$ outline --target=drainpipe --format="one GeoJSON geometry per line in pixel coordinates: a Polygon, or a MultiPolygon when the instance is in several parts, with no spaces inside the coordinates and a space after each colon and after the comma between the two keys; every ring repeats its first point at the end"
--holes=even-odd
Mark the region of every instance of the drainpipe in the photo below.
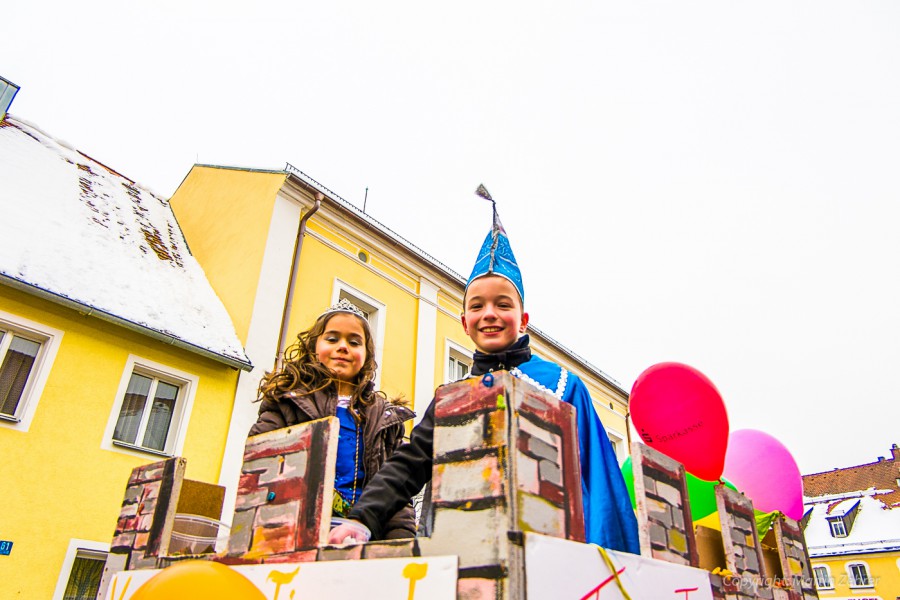
{"type": "Polygon", "coordinates": [[[315,203],[302,217],[299,224],[292,263],[290,278],[285,300],[281,324],[281,329],[278,341],[277,350],[275,359],[276,369],[280,369],[283,363],[289,324],[299,264],[299,260],[308,219],[319,209],[324,196],[320,191],[315,194],[315,203]]]}

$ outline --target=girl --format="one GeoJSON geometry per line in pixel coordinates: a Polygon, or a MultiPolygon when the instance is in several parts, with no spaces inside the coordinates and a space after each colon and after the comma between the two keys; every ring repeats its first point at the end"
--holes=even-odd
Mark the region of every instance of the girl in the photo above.
{"type": "MultiPolygon", "coordinates": [[[[364,487],[385,461],[403,442],[404,423],[415,415],[401,399],[388,400],[383,392],[373,390],[376,365],[374,358],[375,347],[367,320],[362,312],[345,298],[318,317],[310,329],[297,335],[297,341],[286,349],[284,366],[264,376],[259,387],[260,410],[258,419],[249,432],[253,435],[329,416],[337,416],[340,421],[333,516],[345,517],[362,492],[364,487]]],[[[412,505],[407,505],[393,516],[384,530],[383,539],[415,537],[415,519],[412,505]]]]}

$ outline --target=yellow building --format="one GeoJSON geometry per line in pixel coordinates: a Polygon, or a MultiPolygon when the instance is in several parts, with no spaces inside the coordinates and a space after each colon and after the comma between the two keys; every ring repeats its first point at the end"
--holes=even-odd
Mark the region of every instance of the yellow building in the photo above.
{"type": "Polygon", "coordinates": [[[189,250],[167,202],[108,168],[11,115],[0,123],[0,456],[0,582],[1,598],[45,599],[86,598],[97,585],[117,519],[127,478],[134,467],[177,455],[188,457],[192,478],[214,482],[219,476],[239,371],[251,368],[229,317],[189,250]]]}
{"type": "MultiPolygon", "coordinates": [[[[421,415],[439,384],[459,378],[469,371],[473,346],[459,323],[465,279],[317,182],[290,166],[279,172],[197,165],[192,169],[170,201],[194,253],[229,312],[255,369],[241,375],[219,483],[231,490],[225,505],[231,506],[247,433],[256,418],[258,406],[254,401],[260,376],[272,367],[279,350],[326,308],[343,296],[367,311],[377,343],[380,385],[389,395],[404,394],[421,415]]],[[[627,393],[613,380],[540,331],[530,327],[534,352],[578,374],[589,387],[599,414],[622,459],[627,454],[625,420],[627,393]]]]}
{"type": "Polygon", "coordinates": [[[805,536],[820,599],[849,599],[892,600],[900,597],[900,459],[900,449],[894,443],[889,460],[880,456],[877,462],[803,476],[805,515],[805,536]]]}
{"type": "MultiPolygon", "coordinates": [[[[11,115],[0,124],[0,450],[6,458],[0,470],[0,574],[3,598],[91,598],[113,533],[127,476],[134,467],[177,455],[188,459],[191,480],[218,482],[227,488],[223,518],[229,521],[247,433],[256,416],[257,383],[282,349],[327,306],[344,296],[367,311],[377,341],[380,387],[391,395],[404,394],[421,414],[439,384],[465,376],[471,364],[472,345],[458,321],[465,279],[291,166],[277,172],[195,165],[170,202],[11,115]]],[[[533,351],[577,373],[585,382],[620,457],[625,458],[626,393],[615,381],[536,328],[530,327],[533,351]]]]}

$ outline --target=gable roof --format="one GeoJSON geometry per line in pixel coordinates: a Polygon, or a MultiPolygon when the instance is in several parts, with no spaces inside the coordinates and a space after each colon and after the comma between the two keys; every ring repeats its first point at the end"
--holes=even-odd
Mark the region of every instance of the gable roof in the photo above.
{"type": "Polygon", "coordinates": [[[228,314],[187,245],[168,202],[88,156],[51,137],[29,123],[9,115],[0,127],[0,283],[26,291],[238,368],[249,369],[250,364],[228,314]]]}
{"type": "Polygon", "coordinates": [[[900,450],[895,443],[891,449],[892,457],[888,459],[880,459],[876,462],[843,468],[839,468],[826,472],[807,475],[802,476],[804,496],[812,498],[829,495],[865,490],[872,488],[883,491],[892,490],[900,496],[900,483],[900,460],[897,460],[900,450]]]}

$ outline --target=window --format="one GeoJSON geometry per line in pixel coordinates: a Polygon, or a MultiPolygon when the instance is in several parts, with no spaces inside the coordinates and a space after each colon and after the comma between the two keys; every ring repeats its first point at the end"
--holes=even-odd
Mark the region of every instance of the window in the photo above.
{"type": "Polygon", "coordinates": [[[472,368],[472,355],[470,351],[463,347],[447,340],[445,346],[445,356],[447,357],[446,368],[444,379],[445,383],[455,382],[468,377],[472,368]]]}
{"type": "Polygon", "coordinates": [[[121,406],[113,437],[115,441],[159,451],[164,451],[177,404],[179,389],[177,385],[133,371],[121,406]]]}
{"type": "Polygon", "coordinates": [[[813,570],[814,572],[816,587],[819,589],[832,589],[834,586],[828,568],[824,566],[815,566],[813,570]]]}
{"type": "Polygon", "coordinates": [[[99,589],[106,559],[106,553],[84,550],[79,550],[73,563],[63,596],[63,600],[95,600],[99,589]]]}
{"type": "Polygon", "coordinates": [[[628,453],[624,436],[623,436],[612,430],[606,429],[607,436],[611,443],[620,465],[628,458],[628,453]]]}
{"type": "Polygon", "coordinates": [[[834,537],[847,537],[847,532],[842,518],[834,518],[828,520],[831,528],[831,535],[834,537]]]}
{"type": "Polygon", "coordinates": [[[109,544],[80,539],[71,539],[58,577],[52,600],[93,600],[97,597],[108,553],[109,544]]]}
{"type": "Polygon", "coordinates": [[[105,448],[127,449],[171,456],[180,452],[196,384],[196,378],[189,375],[155,363],[134,357],[129,357],[107,430],[105,448]]]}
{"type": "Polygon", "coordinates": [[[332,296],[332,305],[345,298],[355,305],[365,314],[368,321],[370,330],[375,341],[376,353],[375,359],[380,368],[376,371],[376,387],[380,385],[384,339],[384,324],[386,320],[386,306],[377,300],[352,287],[336,278],[332,296]]]}
{"type": "Polygon", "coordinates": [[[850,587],[872,587],[873,585],[869,576],[866,565],[862,563],[853,563],[848,566],[848,572],[850,576],[850,587]]]}
{"type": "Polygon", "coordinates": [[[0,422],[4,422],[17,429],[27,431],[62,336],[62,332],[0,311],[0,422]]]}
{"type": "Polygon", "coordinates": [[[452,355],[449,358],[449,363],[448,367],[451,374],[451,380],[454,381],[466,378],[470,371],[470,365],[466,362],[452,355]]]}
{"type": "Polygon", "coordinates": [[[42,343],[8,331],[0,331],[0,355],[2,359],[0,366],[0,414],[15,418],[22,396],[40,350],[42,343]]]}

